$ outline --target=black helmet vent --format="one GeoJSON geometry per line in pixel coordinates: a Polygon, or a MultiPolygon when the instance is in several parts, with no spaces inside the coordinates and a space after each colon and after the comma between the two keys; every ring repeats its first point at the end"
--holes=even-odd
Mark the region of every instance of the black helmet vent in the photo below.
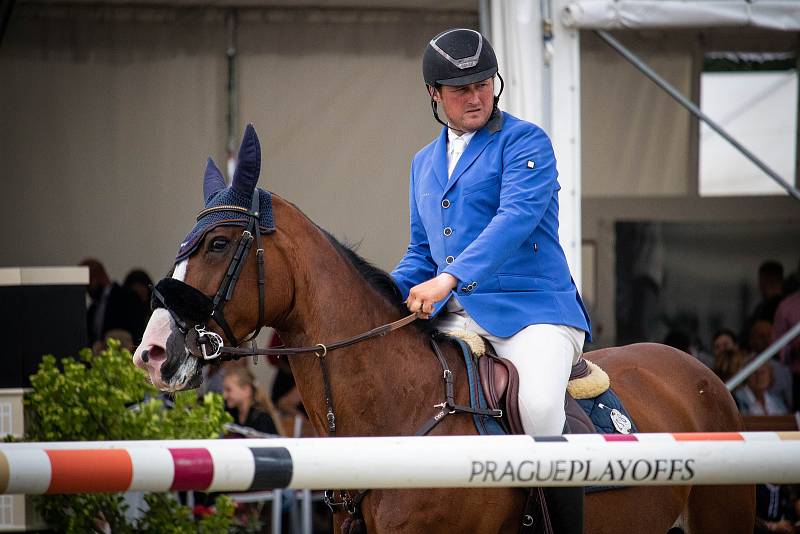
{"type": "MultiPolygon", "coordinates": [[[[430,41],[430,46],[444,58],[458,68],[463,70],[473,67],[478,64],[483,45],[483,36],[479,33],[472,30],[460,30],[463,31],[471,31],[477,36],[477,49],[473,54],[458,58],[453,57],[438,46],[436,41],[444,38],[449,34],[457,30],[451,30],[430,41]]],[[[465,49],[466,40],[462,40],[461,43],[454,43],[463,45],[455,48],[465,49]]]]}

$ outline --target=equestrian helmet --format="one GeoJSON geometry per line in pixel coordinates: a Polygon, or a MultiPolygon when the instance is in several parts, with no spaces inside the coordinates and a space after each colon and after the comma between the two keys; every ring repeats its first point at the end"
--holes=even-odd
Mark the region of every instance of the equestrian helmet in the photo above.
{"type": "Polygon", "coordinates": [[[488,40],[480,33],[471,29],[457,28],[445,31],[434,37],[427,46],[423,56],[423,76],[425,83],[429,86],[436,87],[440,85],[461,86],[492,78],[498,71],[498,63],[492,47],[488,40]]]}

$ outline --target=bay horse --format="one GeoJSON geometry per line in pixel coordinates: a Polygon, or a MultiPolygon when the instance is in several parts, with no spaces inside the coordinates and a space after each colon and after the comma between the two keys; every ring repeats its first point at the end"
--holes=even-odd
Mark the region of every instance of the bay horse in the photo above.
{"type": "MultiPolygon", "coordinates": [[[[195,291],[196,302],[175,303],[168,309],[155,309],[133,362],[147,370],[154,385],[169,392],[198,386],[202,377],[202,357],[187,348],[187,339],[213,313],[219,312],[207,335],[231,345],[265,325],[273,326],[287,346],[312,346],[352,336],[408,315],[393,280],[314,224],[293,204],[255,186],[260,172],[260,145],[250,125],[240,150],[237,171],[229,188],[210,159],[206,171],[204,193],[206,207],[196,227],[181,247],[172,278],[195,291]]],[[[442,401],[442,369],[430,346],[430,324],[422,320],[410,326],[333,351],[325,356],[331,391],[325,391],[320,360],[313,352],[289,357],[289,362],[310,421],[320,437],[330,433],[326,397],[331,399],[336,411],[336,436],[386,436],[411,435],[435,413],[434,405],[442,401]]],[[[638,344],[588,352],[585,357],[603,367],[640,432],[715,432],[743,430],[736,405],[721,381],[696,359],[676,349],[656,344],[638,344]]],[[[751,533],[754,525],[754,486],[642,486],[586,494],[585,529],[587,533],[751,533]]],[[[519,488],[469,489],[373,490],[360,503],[368,533],[517,533],[526,496],[519,488]]],[[[441,344],[442,353],[455,377],[457,403],[470,403],[464,360],[452,344],[441,344]]],[[[430,433],[434,435],[475,435],[476,429],[471,416],[457,415],[447,417],[430,433]]],[[[338,511],[333,520],[337,533],[346,515],[338,511]]]]}

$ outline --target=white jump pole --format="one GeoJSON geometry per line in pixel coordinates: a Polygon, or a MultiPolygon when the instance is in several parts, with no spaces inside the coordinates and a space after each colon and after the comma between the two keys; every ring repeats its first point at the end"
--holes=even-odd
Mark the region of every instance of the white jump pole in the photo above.
{"type": "Polygon", "coordinates": [[[707,484],[800,483],[800,432],[697,434],[574,435],[550,437],[495,436],[263,439],[0,444],[0,493],[21,494],[196,490],[213,491],[258,491],[273,488],[373,488],[583,486],[688,485],[707,484]]]}

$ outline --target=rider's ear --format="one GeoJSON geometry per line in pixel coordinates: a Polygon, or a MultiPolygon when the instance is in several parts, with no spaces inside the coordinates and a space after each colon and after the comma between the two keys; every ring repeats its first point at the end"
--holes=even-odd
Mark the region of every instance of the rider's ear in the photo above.
{"type": "Polygon", "coordinates": [[[256,186],[260,174],[261,162],[261,149],[259,140],[255,130],[252,124],[248,124],[245,131],[239,151],[237,164],[232,183],[232,187],[236,190],[248,196],[251,196],[256,186]]]}
{"type": "Polygon", "coordinates": [[[437,104],[441,101],[441,97],[439,89],[429,85],[426,85],[427,89],[430,96],[437,104]]]}

